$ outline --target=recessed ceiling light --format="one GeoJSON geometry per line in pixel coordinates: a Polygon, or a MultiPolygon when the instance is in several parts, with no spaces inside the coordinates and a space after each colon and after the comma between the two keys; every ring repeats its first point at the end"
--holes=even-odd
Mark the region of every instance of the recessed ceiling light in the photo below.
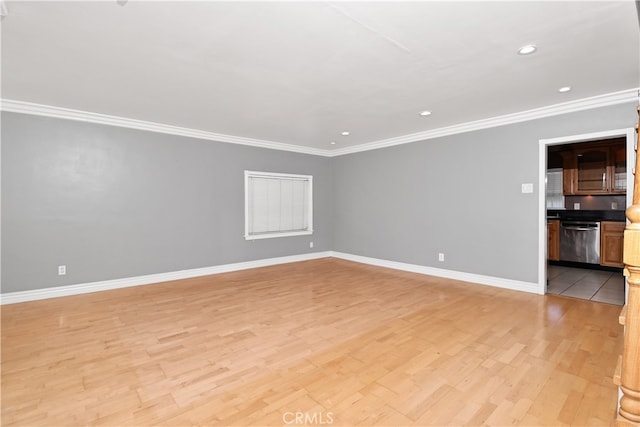
{"type": "Polygon", "coordinates": [[[335,141],[331,141],[330,143],[331,145],[335,145],[337,143],[335,141]]]}
{"type": "Polygon", "coordinates": [[[343,136],[347,136],[350,135],[350,132],[346,131],[345,131],[341,132],[342,137],[343,136]]]}
{"type": "Polygon", "coordinates": [[[420,116],[428,116],[432,114],[432,112],[427,110],[426,110],[419,112],[420,116]]]}
{"type": "Polygon", "coordinates": [[[522,47],[518,50],[518,54],[523,55],[528,55],[534,53],[537,49],[537,47],[535,45],[531,44],[532,45],[527,45],[522,47]]]}
{"type": "Polygon", "coordinates": [[[559,87],[558,92],[563,93],[571,91],[571,86],[564,86],[560,88],[559,87]]]}

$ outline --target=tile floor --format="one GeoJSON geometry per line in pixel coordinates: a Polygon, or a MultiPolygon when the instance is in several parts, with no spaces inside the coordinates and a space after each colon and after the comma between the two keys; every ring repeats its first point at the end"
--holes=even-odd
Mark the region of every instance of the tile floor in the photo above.
{"type": "Polygon", "coordinates": [[[613,272],[578,268],[552,265],[548,265],[547,274],[548,285],[547,290],[548,293],[612,304],[620,305],[624,305],[624,295],[625,291],[624,278],[621,272],[613,272]]]}

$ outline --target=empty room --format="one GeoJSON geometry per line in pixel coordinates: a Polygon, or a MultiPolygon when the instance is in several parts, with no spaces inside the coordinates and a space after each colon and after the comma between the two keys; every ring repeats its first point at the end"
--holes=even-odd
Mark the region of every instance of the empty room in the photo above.
{"type": "Polygon", "coordinates": [[[107,0],[103,1],[0,1],[1,24],[1,365],[1,424],[8,426],[279,426],[640,425],[640,180],[635,176],[640,75],[640,9],[638,1],[504,2],[395,1],[391,2],[250,2],[107,0]]]}

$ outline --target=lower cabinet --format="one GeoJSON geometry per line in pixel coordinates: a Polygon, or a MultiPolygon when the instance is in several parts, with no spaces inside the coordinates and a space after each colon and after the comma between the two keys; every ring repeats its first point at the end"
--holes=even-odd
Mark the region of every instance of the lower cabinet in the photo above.
{"type": "Polygon", "coordinates": [[[601,260],[600,264],[604,266],[619,267],[624,267],[623,258],[623,250],[624,230],[626,226],[625,222],[601,221],[601,243],[600,252],[601,260]]]}
{"type": "Polygon", "coordinates": [[[548,248],[547,255],[548,260],[555,261],[559,261],[559,252],[560,220],[548,220],[547,223],[548,248]]]}

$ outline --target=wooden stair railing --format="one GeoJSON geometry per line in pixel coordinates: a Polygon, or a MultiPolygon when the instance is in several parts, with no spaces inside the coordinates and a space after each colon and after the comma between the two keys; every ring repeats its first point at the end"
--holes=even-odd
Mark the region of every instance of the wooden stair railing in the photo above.
{"type": "MultiPolygon", "coordinates": [[[[624,344],[619,377],[620,387],[622,394],[617,420],[617,426],[640,426],[640,156],[636,155],[633,200],[633,205],[626,210],[626,215],[629,221],[624,232],[624,255],[625,273],[628,277],[628,299],[620,318],[625,327],[624,334],[624,344]]],[[[635,129],[638,133],[640,125],[640,105],[638,111],[638,124],[635,129]]]]}

